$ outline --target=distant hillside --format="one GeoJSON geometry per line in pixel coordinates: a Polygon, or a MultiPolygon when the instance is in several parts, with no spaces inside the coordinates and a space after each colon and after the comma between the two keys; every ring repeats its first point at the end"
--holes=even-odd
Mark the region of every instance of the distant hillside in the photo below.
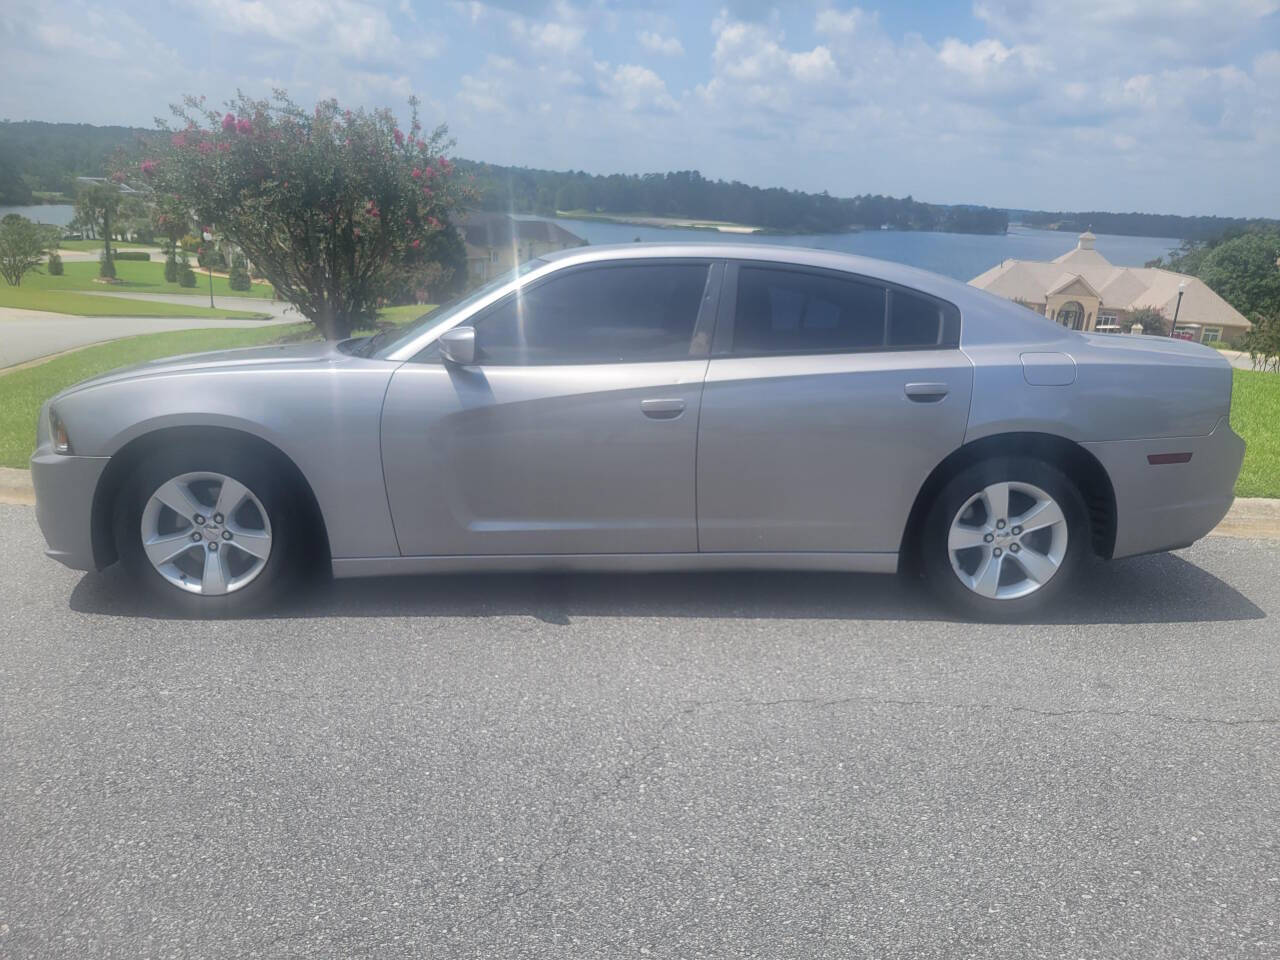
{"type": "Polygon", "coordinates": [[[1280,226],[1280,221],[1263,218],[1234,218],[1211,216],[1189,217],[1142,213],[1010,211],[1011,218],[1028,226],[1060,230],[1071,233],[1079,233],[1089,229],[1095,232],[1116,235],[1166,237],[1186,240],[1203,241],[1244,230],[1280,226]]]}
{"type": "MultiPolygon", "coordinates": [[[[780,232],[812,233],[881,228],[979,233],[1004,233],[1010,220],[1078,234],[1088,227],[1100,233],[1202,240],[1255,226],[1278,226],[1277,221],[1218,217],[1186,217],[1141,213],[1009,211],[965,204],[945,205],[871,194],[846,198],[704,178],[697,170],[637,175],[594,175],[579,171],[554,171],[459,160],[459,168],[475,177],[481,208],[547,215],[566,210],[589,211],[604,215],[639,215],[746,224],[780,232]]],[[[155,131],[121,126],[0,121],[0,205],[39,202],[38,193],[72,193],[75,176],[103,176],[112,156],[155,131]]]]}
{"type": "Polygon", "coordinates": [[[132,127],[53,123],[33,121],[13,122],[0,122],[0,204],[24,204],[33,202],[33,192],[71,193],[76,176],[103,176],[111,156],[121,148],[132,146],[140,136],[154,132],[132,127]]]}

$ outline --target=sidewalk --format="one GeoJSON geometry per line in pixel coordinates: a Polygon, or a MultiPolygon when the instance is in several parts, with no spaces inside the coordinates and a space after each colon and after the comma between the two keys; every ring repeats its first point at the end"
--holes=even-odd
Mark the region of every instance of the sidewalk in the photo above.
{"type": "MultiPolygon", "coordinates": [[[[1280,499],[1252,498],[1237,498],[1227,516],[1210,535],[1219,536],[1280,540],[1280,499]]],[[[0,467],[0,504],[34,504],[35,500],[28,470],[0,467]]]]}

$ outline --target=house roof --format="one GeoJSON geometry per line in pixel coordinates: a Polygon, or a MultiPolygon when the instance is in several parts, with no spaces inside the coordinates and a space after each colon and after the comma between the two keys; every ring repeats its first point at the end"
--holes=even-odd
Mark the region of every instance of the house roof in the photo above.
{"type": "Polygon", "coordinates": [[[1045,304],[1049,296],[1067,291],[1073,283],[1084,283],[1081,294],[1099,297],[1101,308],[1132,311],[1148,307],[1160,310],[1167,317],[1173,317],[1180,285],[1184,284],[1182,305],[1178,312],[1179,322],[1218,326],[1251,327],[1250,321],[1196,277],[1157,268],[1120,267],[1112,264],[1093,248],[1094,235],[1087,232],[1080,236],[1077,247],[1051,261],[1006,260],[971,280],[972,285],[1009,299],[1031,304],[1045,304]]]}
{"type": "Polygon", "coordinates": [[[564,246],[575,246],[583,244],[583,239],[552,221],[516,218],[508,214],[489,212],[474,212],[466,215],[458,224],[466,243],[479,247],[512,246],[519,242],[534,242],[564,246]]]}

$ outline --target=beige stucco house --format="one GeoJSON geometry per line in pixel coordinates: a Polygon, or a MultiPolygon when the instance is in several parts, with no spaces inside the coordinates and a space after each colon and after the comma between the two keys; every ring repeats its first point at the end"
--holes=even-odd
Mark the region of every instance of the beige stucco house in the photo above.
{"type": "Polygon", "coordinates": [[[1049,262],[1006,260],[970,281],[972,285],[1021,303],[1055,321],[1074,329],[1130,333],[1135,312],[1144,308],[1156,308],[1168,321],[1177,316],[1177,332],[1201,342],[1237,340],[1251,327],[1251,322],[1200,280],[1191,276],[1157,268],[1118,267],[1108,262],[1094,247],[1095,237],[1090,231],[1080,235],[1075,249],[1049,262]]]}
{"type": "Polygon", "coordinates": [[[503,213],[477,212],[467,215],[459,224],[466,250],[468,279],[471,284],[481,283],[512,269],[516,265],[547,253],[584,245],[586,241],[555,223],[542,220],[522,220],[503,213]]]}

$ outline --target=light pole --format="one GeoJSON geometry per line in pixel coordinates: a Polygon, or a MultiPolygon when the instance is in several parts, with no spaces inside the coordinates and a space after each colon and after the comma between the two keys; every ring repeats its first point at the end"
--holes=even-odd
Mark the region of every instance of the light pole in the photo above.
{"type": "Polygon", "coordinates": [[[1175,308],[1175,312],[1171,326],[1170,338],[1176,336],[1176,326],[1180,309],[1180,305],[1186,288],[1186,281],[1180,281],[1178,288],[1178,294],[1175,308]]]}
{"type": "MultiPolygon", "coordinates": [[[[209,271],[209,307],[211,311],[214,306],[214,252],[210,246],[209,252],[205,253],[205,270],[209,271]]],[[[209,233],[209,230],[205,230],[205,243],[210,243],[214,242],[214,234],[209,233]]],[[[1179,301],[1182,295],[1178,293],[1179,301]]]]}

